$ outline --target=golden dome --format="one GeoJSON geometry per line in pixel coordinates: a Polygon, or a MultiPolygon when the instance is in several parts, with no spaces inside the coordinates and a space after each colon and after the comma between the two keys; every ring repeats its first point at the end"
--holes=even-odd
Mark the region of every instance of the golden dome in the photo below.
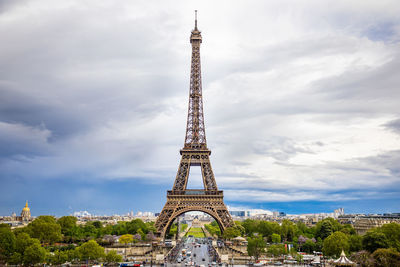
{"type": "Polygon", "coordinates": [[[28,206],[28,201],[26,201],[26,205],[25,206],[22,210],[23,211],[30,211],[29,207],[28,206]]]}

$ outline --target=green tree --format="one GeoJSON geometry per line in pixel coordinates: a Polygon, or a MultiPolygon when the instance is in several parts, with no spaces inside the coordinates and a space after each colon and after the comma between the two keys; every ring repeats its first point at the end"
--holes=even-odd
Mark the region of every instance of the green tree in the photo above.
{"type": "Polygon", "coordinates": [[[113,229],[112,234],[115,235],[123,235],[129,233],[127,232],[126,223],[124,222],[118,222],[117,224],[113,226],[113,229]]]}
{"type": "Polygon", "coordinates": [[[93,223],[92,221],[92,224],[95,228],[100,229],[98,228],[102,228],[102,222],[98,221],[94,221],[93,223]]]}
{"type": "Polygon", "coordinates": [[[271,235],[272,244],[273,243],[280,243],[281,241],[281,236],[279,234],[275,234],[275,233],[271,235]]]}
{"type": "Polygon", "coordinates": [[[26,227],[22,227],[14,229],[13,232],[15,236],[19,235],[21,233],[26,233],[30,235],[32,234],[31,229],[29,227],[25,226],[26,227]]]}
{"type": "Polygon", "coordinates": [[[389,249],[385,249],[381,248],[375,251],[372,255],[372,256],[375,260],[375,266],[381,267],[393,267],[400,266],[400,253],[394,249],[393,248],[389,249]]]}
{"type": "Polygon", "coordinates": [[[66,250],[65,252],[67,253],[68,257],[68,261],[71,262],[78,262],[80,259],[80,254],[78,248],[76,248],[74,249],[66,250]]]}
{"type": "Polygon", "coordinates": [[[157,229],[155,227],[155,222],[153,221],[149,222],[146,222],[145,224],[147,228],[148,233],[150,231],[154,232],[152,233],[157,232],[157,229]]]}
{"type": "Polygon", "coordinates": [[[9,258],[7,262],[9,263],[7,264],[14,265],[18,265],[23,263],[23,256],[18,252],[14,252],[9,258]]]}
{"type": "Polygon", "coordinates": [[[322,251],[323,245],[323,241],[319,236],[316,240],[315,246],[315,250],[318,251],[322,251]]]}
{"type": "Polygon", "coordinates": [[[317,231],[317,236],[322,238],[323,239],[324,239],[331,235],[334,231],[334,229],[331,221],[327,220],[323,220],[321,224],[318,233],[317,231]]]}
{"type": "Polygon", "coordinates": [[[269,246],[267,250],[268,250],[268,254],[269,253],[275,257],[286,254],[285,248],[284,244],[277,244],[269,246]]]}
{"type": "Polygon", "coordinates": [[[28,226],[30,229],[31,233],[31,237],[37,238],[43,243],[53,243],[62,239],[61,228],[62,227],[58,224],[53,216],[39,216],[39,217],[29,224],[28,226]]]}
{"type": "Polygon", "coordinates": [[[133,234],[137,233],[140,228],[144,234],[148,232],[148,228],[146,224],[140,219],[135,219],[130,222],[126,223],[126,225],[127,233],[132,234],[133,234]]]}
{"type": "Polygon", "coordinates": [[[0,262],[4,262],[5,261],[11,256],[15,249],[16,243],[16,239],[14,234],[11,230],[10,227],[9,227],[4,226],[0,227],[0,262]]]}
{"type": "Polygon", "coordinates": [[[222,235],[224,239],[229,239],[240,236],[241,232],[240,231],[237,227],[233,226],[235,227],[228,227],[224,230],[223,235],[222,235]]]}
{"type": "Polygon", "coordinates": [[[76,227],[77,218],[73,216],[63,216],[57,220],[57,223],[61,226],[61,230],[62,234],[67,235],[71,235],[72,230],[76,227]]]}
{"type": "Polygon", "coordinates": [[[38,217],[37,216],[36,220],[45,221],[43,222],[52,223],[56,223],[57,221],[55,217],[50,215],[42,215],[38,217]]]}
{"type": "Polygon", "coordinates": [[[115,250],[110,250],[106,255],[105,257],[105,261],[108,263],[117,263],[122,261],[122,256],[118,254],[117,253],[115,250]]]}
{"type": "Polygon", "coordinates": [[[78,254],[80,259],[84,261],[89,260],[97,260],[104,257],[105,256],[104,252],[104,248],[100,246],[97,242],[93,240],[89,240],[89,241],[83,244],[79,247],[77,248],[78,254]]]}
{"type": "Polygon", "coordinates": [[[129,234],[125,234],[125,235],[120,236],[119,241],[119,243],[127,245],[128,243],[132,243],[133,241],[133,235],[129,234]]]}
{"type": "Polygon", "coordinates": [[[316,238],[320,237],[323,240],[333,233],[337,231],[341,230],[342,227],[339,222],[332,218],[327,218],[317,223],[315,231],[315,236],[316,238]]]}
{"type": "Polygon", "coordinates": [[[92,224],[87,223],[83,228],[83,235],[88,238],[95,238],[97,237],[99,232],[100,232],[99,229],[98,229],[92,224]]]}
{"type": "Polygon", "coordinates": [[[218,223],[215,221],[211,222],[210,224],[206,224],[204,225],[207,230],[211,235],[216,236],[221,236],[221,233],[218,223]]]}
{"type": "Polygon", "coordinates": [[[299,220],[296,224],[299,234],[304,235],[308,232],[308,228],[304,222],[300,221],[299,220]]]}
{"type": "Polygon", "coordinates": [[[339,231],[337,231],[332,234],[325,239],[323,243],[323,249],[324,255],[331,256],[339,257],[341,253],[342,249],[343,250],[348,253],[349,249],[349,244],[347,235],[339,231]]]}
{"type": "Polygon", "coordinates": [[[235,228],[237,228],[240,232],[240,236],[244,236],[245,234],[245,228],[242,226],[240,221],[236,221],[234,222],[235,224],[235,228]]]}
{"type": "Polygon", "coordinates": [[[302,251],[308,253],[308,254],[312,254],[314,250],[315,252],[316,250],[316,246],[315,241],[314,243],[311,239],[307,239],[303,245],[302,246],[302,251]]]}
{"type": "Polygon", "coordinates": [[[27,247],[28,247],[36,243],[40,245],[40,241],[39,240],[35,238],[31,238],[28,234],[24,233],[21,233],[17,235],[16,240],[16,251],[22,255],[23,255],[27,247]]]}
{"type": "Polygon", "coordinates": [[[258,232],[258,222],[254,220],[248,219],[247,219],[242,222],[242,225],[245,229],[245,231],[248,236],[252,236],[255,232],[258,232]]]}
{"type": "Polygon", "coordinates": [[[53,255],[50,256],[50,263],[54,264],[55,265],[59,265],[64,263],[70,260],[69,257],[69,252],[67,251],[62,251],[58,250],[54,252],[53,255]]]}
{"type": "Polygon", "coordinates": [[[282,221],[281,228],[281,233],[284,240],[289,241],[293,241],[294,236],[295,238],[295,233],[297,232],[296,225],[292,222],[286,219],[282,221]]]}
{"type": "Polygon", "coordinates": [[[349,242],[350,248],[349,246],[350,252],[357,252],[361,250],[362,250],[362,237],[358,235],[350,235],[349,238],[349,242]]]}
{"type": "Polygon", "coordinates": [[[378,228],[377,231],[381,232],[385,235],[388,242],[388,246],[397,249],[400,253],[400,224],[396,223],[388,223],[390,224],[385,224],[378,228]]]}
{"type": "Polygon", "coordinates": [[[35,243],[30,246],[26,248],[23,257],[23,263],[26,265],[34,265],[38,263],[43,263],[46,257],[46,251],[40,244],[36,243],[35,243]]]}
{"type": "Polygon", "coordinates": [[[352,225],[348,224],[346,224],[342,226],[340,230],[342,232],[348,235],[355,235],[356,233],[356,232],[352,225]]]}
{"type": "Polygon", "coordinates": [[[362,240],[363,248],[372,253],[373,252],[377,249],[380,248],[387,248],[389,247],[387,238],[384,233],[379,232],[374,229],[369,231],[364,235],[362,240]]]}
{"type": "Polygon", "coordinates": [[[266,245],[262,237],[263,236],[258,236],[253,238],[249,237],[248,240],[247,251],[249,256],[251,256],[255,257],[256,262],[257,261],[259,257],[265,250],[266,245]]]}
{"type": "MultiPolygon", "coordinates": [[[[270,237],[274,232],[275,234],[272,223],[268,221],[259,221],[256,226],[254,230],[254,232],[256,232],[264,236],[265,237],[270,237]]],[[[280,234],[280,231],[276,233],[280,234]]],[[[245,227],[245,232],[247,232],[246,229],[245,227]]]]}

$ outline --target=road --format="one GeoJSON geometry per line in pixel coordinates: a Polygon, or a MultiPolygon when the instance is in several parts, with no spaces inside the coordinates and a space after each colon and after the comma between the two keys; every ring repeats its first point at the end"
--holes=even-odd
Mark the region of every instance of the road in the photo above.
{"type": "Polygon", "coordinates": [[[183,248],[185,251],[185,253],[180,252],[174,262],[167,263],[167,267],[172,267],[195,266],[202,266],[202,265],[206,267],[210,265],[211,267],[212,260],[209,255],[208,250],[208,242],[206,238],[198,239],[200,238],[186,238],[183,248]]]}

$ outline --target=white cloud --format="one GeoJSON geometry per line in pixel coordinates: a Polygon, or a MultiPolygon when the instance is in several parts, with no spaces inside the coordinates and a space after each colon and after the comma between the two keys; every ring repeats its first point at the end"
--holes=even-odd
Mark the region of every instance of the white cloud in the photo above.
{"type": "Polygon", "coordinates": [[[22,154],[30,158],[23,162],[10,156],[0,166],[3,173],[27,176],[58,178],[72,173],[79,177],[98,179],[142,178],[173,185],[185,132],[190,62],[189,32],[193,27],[193,9],[199,9],[199,25],[203,35],[202,55],[204,106],[208,145],[213,152],[211,159],[219,188],[226,188],[227,200],[237,200],[237,190],[257,202],[278,201],[360,199],[363,195],[334,192],[340,190],[398,190],[399,173],[396,167],[400,142],[394,128],[400,116],[399,76],[400,6],[394,1],[327,1],[255,1],[250,4],[245,1],[198,2],[190,1],[171,2],[75,1],[43,1],[2,4],[0,8],[0,66],[0,127],[5,146],[13,147],[7,155],[22,154]],[[390,165],[383,159],[384,155],[390,159],[390,165]]]}

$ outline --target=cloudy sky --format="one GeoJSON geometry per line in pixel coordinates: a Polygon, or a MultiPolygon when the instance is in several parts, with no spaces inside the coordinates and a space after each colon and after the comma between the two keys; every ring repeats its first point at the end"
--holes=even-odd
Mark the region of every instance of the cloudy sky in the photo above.
{"type": "MultiPolygon", "coordinates": [[[[159,212],[165,203],[167,191],[173,186],[185,134],[191,47],[189,41],[190,32],[194,26],[194,9],[198,10],[199,26],[203,36],[201,51],[205,120],[208,146],[212,151],[211,161],[219,188],[224,190],[226,203],[232,208],[247,208],[284,211],[288,213],[328,212],[343,206],[346,212],[376,213],[399,212],[400,191],[400,4],[396,1],[150,1],[43,0],[27,1],[1,0],[0,9],[0,215],[19,213],[26,200],[30,201],[32,213],[62,215],[83,209],[100,215],[142,210],[159,212]]],[[[194,168],[189,183],[191,188],[200,188],[199,170],[194,168]]]]}

